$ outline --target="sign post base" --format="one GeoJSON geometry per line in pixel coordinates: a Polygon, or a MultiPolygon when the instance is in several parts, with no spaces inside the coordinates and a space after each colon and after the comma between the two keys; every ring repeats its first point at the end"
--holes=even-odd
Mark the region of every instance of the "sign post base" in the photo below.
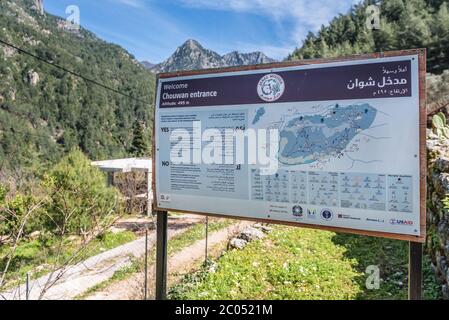
{"type": "Polygon", "coordinates": [[[168,231],[167,223],[168,221],[168,211],[157,211],[157,240],[156,273],[156,300],[166,300],[167,280],[167,267],[168,257],[167,253],[168,231]]]}
{"type": "Polygon", "coordinates": [[[408,294],[409,300],[422,300],[422,265],[423,251],[423,247],[422,243],[413,242],[409,242],[409,270],[408,274],[409,278],[408,294]]]}

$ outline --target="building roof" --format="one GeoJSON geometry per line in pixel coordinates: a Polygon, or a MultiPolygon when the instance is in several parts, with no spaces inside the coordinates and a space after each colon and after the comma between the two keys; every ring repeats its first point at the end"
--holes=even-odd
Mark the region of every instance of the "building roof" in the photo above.
{"type": "Polygon", "coordinates": [[[92,162],[92,165],[98,167],[100,170],[110,172],[122,172],[141,171],[152,172],[152,158],[128,158],[126,159],[114,159],[110,160],[96,161],[92,162]]]}

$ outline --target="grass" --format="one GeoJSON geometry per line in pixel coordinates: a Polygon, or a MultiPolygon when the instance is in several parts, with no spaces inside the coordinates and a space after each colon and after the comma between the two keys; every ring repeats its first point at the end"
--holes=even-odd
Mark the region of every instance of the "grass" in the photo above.
{"type": "MultiPolygon", "coordinates": [[[[111,278],[100,283],[90,288],[82,294],[76,297],[76,299],[81,300],[97,292],[106,288],[112,284],[119,281],[124,280],[136,273],[143,271],[144,265],[144,257],[138,259],[134,259],[130,265],[117,270],[111,278]]],[[[179,252],[183,249],[193,244],[197,241],[202,240],[205,236],[205,224],[195,224],[184,232],[175,236],[169,240],[167,249],[169,257],[179,252]]],[[[235,221],[228,219],[223,219],[221,220],[213,220],[209,222],[209,234],[225,228],[235,223],[235,221]]],[[[155,248],[152,248],[149,253],[148,265],[151,265],[155,263],[155,259],[156,253],[155,248]]]]}
{"type": "MultiPolygon", "coordinates": [[[[370,237],[342,234],[335,234],[333,238],[335,245],[346,248],[345,257],[358,261],[357,268],[360,272],[364,272],[368,266],[375,265],[379,267],[382,281],[378,290],[367,290],[365,284],[366,278],[365,274],[356,279],[359,287],[363,289],[357,297],[359,299],[407,299],[408,265],[408,242],[370,237]]],[[[424,290],[423,295],[424,299],[440,299],[440,287],[437,283],[430,266],[430,260],[428,256],[424,254],[423,264],[424,290]]]]}
{"type": "MultiPolygon", "coordinates": [[[[215,272],[209,272],[209,265],[195,273],[186,275],[180,283],[171,288],[169,296],[173,299],[307,299],[405,299],[407,295],[407,243],[398,241],[350,235],[307,229],[276,226],[270,234],[263,240],[251,242],[245,249],[229,251],[216,261],[215,272]],[[380,288],[376,290],[367,290],[365,283],[367,278],[365,271],[368,265],[375,265],[379,267],[381,277],[380,288]]],[[[424,298],[434,299],[439,297],[437,285],[426,260],[424,273],[425,277],[425,285],[424,298]]]]}
{"type": "MultiPolygon", "coordinates": [[[[185,232],[178,236],[176,236],[169,241],[167,249],[170,256],[178,252],[184,248],[189,246],[200,240],[205,238],[205,224],[196,224],[185,232]]],[[[226,228],[231,225],[235,223],[235,220],[225,219],[220,219],[222,220],[210,221],[208,227],[209,234],[222,229],[226,228]]]]}
{"type": "MultiPolygon", "coordinates": [[[[58,255],[59,241],[53,238],[45,239],[38,239],[20,243],[17,248],[7,274],[6,281],[2,290],[14,287],[24,282],[28,272],[30,272],[32,279],[36,278],[49,272],[53,266],[57,266],[71,257],[76,254],[79,249],[82,245],[79,237],[68,237],[63,240],[60,254],[58,255]]],[[[108,250],[137,239],[135,234],[129,231],[123,231],[116,233],[108,232],[90,242],[80,255],[77,255],[77,261],[82,260],[108,250]]],[[[9,248],[4,247],[0,249],[0,267],[2,271],[6,260],[5,258],[9,252],[9,248]]]]}

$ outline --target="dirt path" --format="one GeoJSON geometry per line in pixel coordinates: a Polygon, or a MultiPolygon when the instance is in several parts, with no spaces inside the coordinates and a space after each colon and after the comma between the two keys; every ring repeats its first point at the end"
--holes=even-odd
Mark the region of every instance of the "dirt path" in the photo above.
{"type": "MultiPolygon", "coordinates": [[[[54,285],[49,288],[42,299],[49,300],[59,300],[72,299],[85,292],[90,288],[111,278],[116,271],[127,266],[131,265],[133,258],[138,258],[144,255],[145,251],[145,236],[141,238],[113,249],[92,257],[76,265],[68,267],[54,285]]],[[[193,225],[204,221],[203,217],[192,215],[179,216],[169,217],[168,228],[169,239],[184,232],[193,225]]],[[[30,282],[30,300],[34,300],[38,299],[44,287],[49,283],[55,281],[56,272],[41,277],[30,282]]],[[[12,290],[2,293],[2,297],[7,300],[21,300],[25,299],[25,284],[12,290]]],[[[149,234],[149,248],[154,247],[156,240],[156,230],[152,229],[149,234]]],[[[123,224],[129,223],[136,224],[135,222],[124,221],[123,224]]]]}
{"type": "MultiPolygon", "coordinates": [[[[142,299],[143,293],[144,273],[137,273],[128,278],[114,283],[108,287],[89,296],[85,297],[86,300],[129,300],[142,299]]],[[[205,251],[205,238],[186,248],[169,258],[168,264],[169,284],[181,274],[189,272],[198,261],[204,259],[205,251]]],[[[214,247],[221,244],[227,243],[228,239],[246,227],[255,223],[244,221],[235,224],[225,229],[221,230],[209,235],[209,239],[208,244],[212,252],[214,247]]],[[[155,267],[151,266],[148,271],[148,275],[149,291],[148,295],[150,299],[154,299],[155,273],[155,267]]]]}

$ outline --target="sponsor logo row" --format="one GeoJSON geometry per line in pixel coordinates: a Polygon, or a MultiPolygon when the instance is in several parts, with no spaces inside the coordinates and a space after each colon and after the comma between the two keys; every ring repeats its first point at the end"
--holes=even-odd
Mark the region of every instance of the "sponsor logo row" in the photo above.
{"type": "MultiPolygon", "coordinates": [[[[305,218],[315,220],[319,216],[322,220],[326,221],[330,221],[334,219],[362,220],[362,218],[353,216],[346,214],[336,214],[330,209],[325,208],[318,212],[316,209],[311,209],[309,208],[305,210],[302,206],[298,205],[292,206],[292,212],[293,216],[299,219],[305,218]]],[[[400,219],[388,219],[389,224],[394,225],[413,226],[413,220],[400,219]]],[[[369,218],[365,218],[365,221],[371,222],[382,223],[387,222],[383,219],[369,218]]]]}

